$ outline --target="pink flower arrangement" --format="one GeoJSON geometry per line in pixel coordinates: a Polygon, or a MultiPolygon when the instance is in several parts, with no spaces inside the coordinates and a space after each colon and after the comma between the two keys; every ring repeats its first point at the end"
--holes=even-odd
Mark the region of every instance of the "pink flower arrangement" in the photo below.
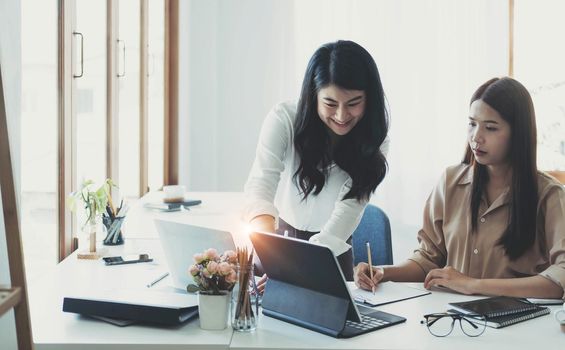
{"type": "Polygon", "coordinates": [[[194,255],[195,264],[191,265],[188,270],[193,279],[196,284],[187,286],[188,292],[194,292],[198,291],[216,295],[220,295],[222,291],[228,291],[232,290],[237,280],[237,254],[231,250],[225,251],[223,254],[219,255],[216,249],[211,248],[203,252],[194,255]]]}

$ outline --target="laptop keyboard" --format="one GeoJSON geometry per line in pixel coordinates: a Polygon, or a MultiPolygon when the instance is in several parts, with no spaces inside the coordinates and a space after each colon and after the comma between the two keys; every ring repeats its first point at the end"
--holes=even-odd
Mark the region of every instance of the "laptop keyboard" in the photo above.
{"type": "Polygon", "coordinates": [[[362,321],[360,322],[356,322],[348,320],[346,322],[346,327],[351,327],[361,331],[365,331],[385,327],[391,323],[384,319],[379,318],[367,315],[361,315],[362,321]]]}
{"type": "Polygon", "coordinates": [[[342,338],[348,338],[398,324],[406,321],[406,318],[398,316],[381,311],[361,306],[359,306],[358,309],[361,315],[361,322],[356,322],[348,320],[346,322],[343,330],[338,336],[342,338]]]}

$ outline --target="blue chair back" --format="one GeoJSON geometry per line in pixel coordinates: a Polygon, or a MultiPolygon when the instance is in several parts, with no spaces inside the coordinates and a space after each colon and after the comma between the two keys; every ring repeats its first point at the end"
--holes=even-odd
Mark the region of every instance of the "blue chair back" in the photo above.
{"type": "Polygon", "coordinates": [[[352,235],[353,260],[355,266],[360,262],[368,262],[367,255],[366,242],[369,241],[371,248],[372,265],[391,265],[393,261],[390,220],[385,213],[379,208],[369,203],[366,207],[361,220],[358,226],[352,235]]]}

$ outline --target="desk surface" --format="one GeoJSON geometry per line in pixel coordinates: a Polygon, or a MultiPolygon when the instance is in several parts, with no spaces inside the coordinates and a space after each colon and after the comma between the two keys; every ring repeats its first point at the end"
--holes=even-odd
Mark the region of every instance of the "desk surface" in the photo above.
{"type": "MultiPolygon", "coordinates": [[[[30,306],[35,349],[245,349],[491,349],[518,349],[522,348],[565,349],[565,338],[552,314],[502,329],[487,328],[484,334],[476,338],[468,338],[457,328],[446,338],[433,337],[420,322],[423,314],[447,310],[447,302],[468,300],[474,297],[435,291],[430,295],[379,307],[380,310],[407,317],[406,323],[349,339],[336,339],[261,315],[258,328],[254,333],[232,332],[231,328],[221,331],[205,331],[200,329],[196,320],[175,328],[134,325],[122,328],[89,318],[62,312],[62,302],[65,295],[106,288],[143,288],[166,270],[161,249],[152,221],[154,217],[224,229],[234,223],[238,228],[237,217],[234,211],[241,199],[241,193],[207,194],[195,194],[195,198],[203,199],[203,206],[190,211],[173,213],[153,213],[136,204],[129,213],[125,245],[110,248],[109,254],[116,255],[149,252],[155,259],[154,263],[113,266],[106,266],[100,261],[77,260],[73,254],[59,264],[53,273],[46,276],[40,281],[30,284],[30,306]],[[134,231],[137,226],[143,230],[134,231]]],[[[154,193],[144,200],[158,198],[154,193]]]]}
{"type": "Polygon", "coordinates": [[[197,206],[190,207],[189,209],[175,212],[162,212],[150,210],[142,206],[147,203],[162,203],[163,192],[150,192],[133,205],[128,215],[124,224],[125,238],[158,238],[154,223],[154,219],[158,219],[178,222],[207,227],[234,232],[238,232],[244,230],[244,225],[240,217],[240,208],[244,198],[243,193],[235,192],[212,193],[206,192],[192,192],[187,195],[190,199],[197,199],[202,200],[202,204],[197,206]]]}
{"type": "Polygon", "coordinates": [[[199,328],[198,321],[191,321],[179,327],[161,327],[142,325],[134,325],[122,328],[83,316],[62,312],[63,297],[67,295],[79,295],[83,292],[115,288],[120,289],[145,289],[147,284],[165,271],[158,239],[129,239],[124,246],[110,248],[111,255],[145,252],[150,252],[155,259],[155,263],[149,263],[113,266],[105,266],[103,261],[78,260],[74,254],[70,256],[57,266],[56,271],[42,280],[41,285],[33,285],[30,289],[30,307],[35,348],[39,350],[44,349],[62,350],[67,349],[168,349],[228,349],[232,334],[231,328],[221,331],[204,331],[199,328]]]}

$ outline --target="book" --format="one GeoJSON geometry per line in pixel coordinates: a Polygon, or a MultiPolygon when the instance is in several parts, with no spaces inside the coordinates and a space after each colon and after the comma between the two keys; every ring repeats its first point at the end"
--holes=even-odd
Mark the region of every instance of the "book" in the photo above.
{"type": "MultiPolygon", "coordinates": [[[[550,310],[545,307],[538,307],[538,309],[510,314],[503,315],[492,317],[486,317],[486,326],[494,328],[501,328],[521,322],[538,317],[549,314],[550,310]]],[[[477,318],[475,322],[473,317],[466,317],[466,319],[478,324],[482,324],[484,321],[478,319],[477,318]]],[[[448,310],[448,312],[458,312],[455,310],[448,310]]]]}
{"type": "Polygon", "coordinates": [[[169,203],[163,202],[155,202],[157,203],[149,202],[144,204],[144,208],[160,211],[166,212],[179,211],[183,208],[188,209],[188,207],[201,204],[203,202],[200,200],[194,200],[188,199],[181,202],[173,202],[169,203]]]}
{"type": "Polygon", "coordinates": [[[404,285],[403,283],[389,282],[378,284],[374,295],[372,292],[357,288],[353,282],[347,282],[349,288],[355,302],[367,305],[373,307],[387,304],[431,294],[431,292],[414,287],[404,285]]]}
{"type": "Polygon", "coordinates": [[[175,325],[180,324],[198,315],[197,296],[187,294],[147,291],[143,292],[122,290],[113,290],[97,293],[89,293],[89,295],[70,296],[64,297],[63,304],[63,311],[73,313],[97,317],[135,321],[168,325],[175,325]]]}
{"type": "Polygon", "coordinates": [[[539,310],[540,306],[527,302],[522,299],[502,296],[497,297],[493,297],[463,302],[457,302],[449,303],[450,306],[460,313],[469,314],[476,314],[483,315],[489,318],[535,310],[539,310]]]}

